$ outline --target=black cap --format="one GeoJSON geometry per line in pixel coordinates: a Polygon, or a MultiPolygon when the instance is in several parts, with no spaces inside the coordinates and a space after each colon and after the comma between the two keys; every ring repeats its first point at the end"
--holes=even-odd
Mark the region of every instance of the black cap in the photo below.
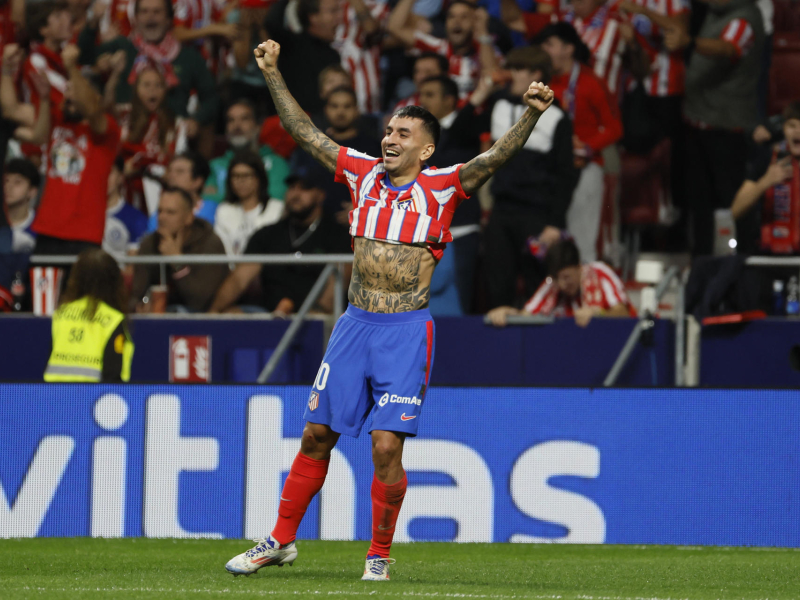
{"type": "Polygon", "coordinates": [[[307,189],[318,188],[322,189],[321,181],[318,177],[314,177],[310,168],[302,166],[294,168],[291,174],[285,178],[285,183],[289,186],[300,183],[303,188],[307,189]]]}

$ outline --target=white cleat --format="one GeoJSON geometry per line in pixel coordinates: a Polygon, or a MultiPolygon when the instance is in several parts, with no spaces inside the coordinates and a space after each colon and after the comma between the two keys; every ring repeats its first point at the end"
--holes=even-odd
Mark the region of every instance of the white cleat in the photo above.
{"type": "Polygon", "coordinates": [[[254,540],[258,543],[255,547],[231,559],[225,566],[226,570],[235,576],[242,575],[250,575],[267,566],[282,566],[286,564],[293,565],[298,553],[294,542],[281,547],[271,536],[266,538],[254,540]]]}
{"type": "Polygon", "coordinates": [[[389,574],[389,565],[396,563],[395,559],[387,558],[376,556],[367,557],[364,573],[362,577],[362,581],[387,581],[390,579],[389,574]]]}

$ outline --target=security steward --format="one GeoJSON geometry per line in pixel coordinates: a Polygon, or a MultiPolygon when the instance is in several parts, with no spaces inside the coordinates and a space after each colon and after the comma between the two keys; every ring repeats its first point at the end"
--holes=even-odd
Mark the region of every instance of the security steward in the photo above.
{"type": "Polygon", "coordinates": [[[72,269],[58,308],[52,317],[52,351],[43,379],[48,382],[129,382],[134,346],[128,329],[125,311],[126,301],[122,274],[114,258],[99,248],[82,251],[72,269]]]}

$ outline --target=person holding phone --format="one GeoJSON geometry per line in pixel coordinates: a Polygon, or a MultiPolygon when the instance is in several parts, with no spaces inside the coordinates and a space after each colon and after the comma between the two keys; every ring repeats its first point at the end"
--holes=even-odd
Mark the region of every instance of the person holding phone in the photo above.
{"type": "Polygon", "coordinates": [[[744,182],[739,189],[731,207],[732,216],[738,220],[744,216],[755,206],[759,199],[763,199],[761,203],[762,211],[760,244],[762,249],[772,254],[791,254],[800,253],[800,100],[788,105],[784,112],[784,140],[775,146],[769,160],[754,164],[749,168],[744,182]]]}

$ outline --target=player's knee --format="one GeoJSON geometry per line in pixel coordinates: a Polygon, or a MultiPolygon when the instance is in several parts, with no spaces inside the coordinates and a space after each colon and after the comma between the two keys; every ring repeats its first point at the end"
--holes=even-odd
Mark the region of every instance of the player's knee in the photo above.
{"type": "Polygon", "coordinates": [[[307,423],[301,438],[301,451],[305,454],[310,455],[319,451],[323,451],[327,450],[330,443],[330,430],[324,426],[315,424],[307,423]]]}
{"type": "Polygon", "coordinates": [[[392,462],[401,460],[402,452],[402,443],[399,439],[386,438],[377,440],[373,444],[373,459],[376,464],[391,464],[392,462]]]}

